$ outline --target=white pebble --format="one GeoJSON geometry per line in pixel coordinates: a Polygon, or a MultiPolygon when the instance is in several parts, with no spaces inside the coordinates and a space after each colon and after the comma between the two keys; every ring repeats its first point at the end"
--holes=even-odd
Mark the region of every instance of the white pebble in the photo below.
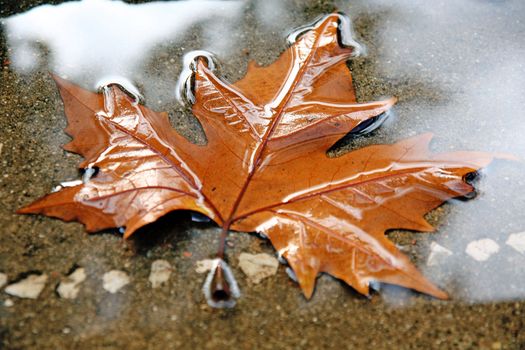
{"type": "Polygon", "coordinates": [[[159,259],[154,261],[151,266],[151,271],[149,276],[149,280],[153,288],[157,288],[168,281],[172,271],[172,267],[168,261],[159,259]]]}
{"type": "Polygon", "coordinates": [[[442,246],[435,242],[432,242],[430,246],[430,251],[431,249],[427,262],[427,266],[435,266],[441,264],[445,259],[453,254],[450,250],[442,246]]]}
{"type": "Polygon", "coordinates": [[[520,253],[524,254],[525,252],[525,232],[519,232],[521,233],[516,233],[509,235],[509,237],[506,242],[506,244],[510,246],[514,249],[520,253]]]}
{"type": "Polygon", "coordinates": [[[57,288],[57,292],[61,298],[70,299],[75,299],[80,291],[80,285],[86,278],[85,268],[77,268],[74,272],[69,275],[66,280],[62,281],[57,288]]]}
{"type": "Polygon", "coordinates": [[[1,288],[7,283],[8,279],[6,274],[4,273],[0,273],[0,288],[1,288]]]}
{"type": "Polygon", "coordinates": [[[468,244],[466,249],[466,253],[474,259],[478,261],[484,261],[488,260],[491,256],[499,251],[499,246],[494,240],[490,239],[480,239],[482,240],[473,241],[468,244]]]}
{"type": "Polygon", "coordinates": [[[241,269],[247,276],[250,281],[255,284],[260,283],[264,279],[268,277],[276,274],[278,267],[279,263],[277,259],[267,254],[263,253],[259,254],[255,254],[241,253],[239,257],[239,266],[241,269]]]}
{"type": "Polygon", "coordinates": [[[4,302],[4,306],[8,308],[14,306],[14,302],[10,299],[6,299],[4,302]]]}
{"type": "Polygon", "coordinates": [[[215,267],[215,263],[216,263],[215,259],[205,259],[196,262],[196,267],[195,271],[200,274],[205,273],[215,267]]]}
{"type": "Polygon", "coordinates": [[[121,288],[130,283],[130,279],[128,275],[124,271],[116,270],[111,270],[103,275],[103,288],[107,291],[113,294],[120,290],[121,288]]]}
{"type": "Polygon", "coordinates": [[[24,279],[16,283],[10,285],[6,287],[5,292],[10,295],[15,296],[20,298],[37,299],[40,294],[44,288],[48,278],[48,276],[44,274],[40,275],[32,274],[24,279]]]}

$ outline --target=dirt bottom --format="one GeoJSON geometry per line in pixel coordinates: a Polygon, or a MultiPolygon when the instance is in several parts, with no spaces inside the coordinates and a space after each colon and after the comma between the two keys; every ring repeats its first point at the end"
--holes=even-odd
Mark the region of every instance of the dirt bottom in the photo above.
{"type": "MultiPolygon", "coordinates": [[[[10,33],[4,25],[0,47],[3,54],[0,75],[0,228],[0,270],[12,283],[32,272],[50,276],[37,300],[21,299],[0,292],[0,349],[222,349],[229,348],[252,349],[342,348],[373,349],[525,349],[525,256],[505,245],[506,237],[513,232],[525,231],[525,198],[521,179],[525,166],[498,160],[478,182],[480,195],[472,201],[447,204],[429,214],[428,219],[439,230],[434,234],[395,231],[388,234],[430,278],[452,295],[451,301],[441,301],[401,288],[386,285],[366,299],[336,279],[324,275],[319,278],[314,297],[308,302],[280,265],[277,274],[256,285],[250,284],[237,266],[240,252],[276,254],[270,244],[254,235],[239,233],[230,234],[227,254],[243,294],[235,308],[226,310],[210,309],[200,292],[204,277],[195,271],[197,261],[215,256],[219,229],[210,223],[193,223],[187,213],[173,213],[142,229],[131,242],[124,242],[116,230],[88,236],[81,225],[38,216],[17,216],[14,210],[41,196],[61,181],[78,178],[78,157],[59,148],[70,139],[63,131],[66,124],[61,100],[47,70],[53,70],[54,49],[40,42],[39,67],[23,75],[12,58],[14,48],[7,39],[10,33]],[[85,267],[87,276],[76,299],[61,299],[55,291],[57,284],[77,266],[85,267]],[[477,262],[464,253],[468,241],[488,237],[498,242],[502,250],[486,262],[477,262]],[[175,267],[168,284],[153,290],[148,280],[152,261],[164,258],[175,267]],[[125,270],[132,282],[113,295],[102,288],[102,275],[113,269],[125,270]],[[427,267],[425,263],[434,240],[455,253],[439,266],[427,267]]],[[[525,47],[524,9],[520,2],[450,2],[455,11],[442,24],[440,15],[453,10],[435,9],[436,13],[402,1],[396,7],[385,1],[297,1],[269,2],[283,8],[277,22],[262,16],[261,2],[247,2],[235,30],[228,39],[236,43],[227,54],[221,52],[221,73],[232,82],[244,75],[249,59],[268,65],[285,49],[285,33],[337,8],[351,15],[356,35],[368,48],[367,55],[350,63],[360,101],[369,101],[384,96],[399,96],[394,118],[384,128],[361,140],[343,143],[337,154],[368,144],[394,141],[421,132],[432,131],[439,137],[433,146],[441,151],[451,148],[510,152],[525,157],[525,149],[517,141],[523,122],[512,124],[516,113],[493,112],[468,103],[476,75],[460,65],[483,56],[488,43],[510,42],[510,47],[525,47]],[[426,30],[435,34],[421,42],[410,36],[426,30]],[[499,15],[508,26],[489,25],[499,15]],[[437,46],[433,52],[425,47],[432,42],[437,46]],[[429,15],[427,23],[419,17],[429,15]]],[[[157,44],[137,69],[136,77],[141,77],[148,107],[169,112],[174,127],[194,142],[205,142],[205,137],[192,115],[178,106],[172,95],[185,51],[202,48],[205,22],[196,25],[175,41],[157,44]]],[[[1,17],[7,17],[37,4],[32,1],[0,2],[1,17]]],[[[88,71],[73,79],[89,88],[97,77],[88,71]]],[[[479,73],[489,86],[498,78],[479,68],[479,73]]],[[[495,97],[480,82],[479,93],[488,100],[495,97]]],[[[509,53],[493,52],[498,60],[509,53]]],[[[512,75],[521,82],[521,71],[512,75]]],[[[496,66],[496,61],[488,61],[489,68],[496,66]]]]}

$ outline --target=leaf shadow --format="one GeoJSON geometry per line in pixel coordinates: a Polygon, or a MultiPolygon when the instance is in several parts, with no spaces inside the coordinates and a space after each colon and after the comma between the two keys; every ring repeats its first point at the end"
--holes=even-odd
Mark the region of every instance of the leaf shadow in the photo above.
{"type": "Polygon", "coordinates": [[[157,247],[172,248],[182,245],[182,243],[193,239],[191,233],[191,228],[204,228],[217,226],[212,222],[193,222],[191,219],[191,212],[179,210],[173,211],[165,215],[154,222],[142,227],[134,233],[130,240],[130,244],[133,251],[139,255],[145,255],[151,250],[157,247]]]}

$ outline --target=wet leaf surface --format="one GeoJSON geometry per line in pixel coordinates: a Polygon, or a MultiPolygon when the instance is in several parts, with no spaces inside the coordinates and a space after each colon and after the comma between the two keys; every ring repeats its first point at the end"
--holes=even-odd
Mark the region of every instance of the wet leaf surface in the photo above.
{"type": "MultiPolygon", "coordinates": [[[[268,236],[275,248],[290,264],[306,297],[311,298],[317,274],[325,272],[343,280],[362,294],[368,294],[370,282],[377,281],[400,285],[441,298],[447,298],[447,294],[425,279],[410,262],[384,235],[386,230],[396,228],[424,231],[434,230],[422,216],[448,199],[469,194],[473,189],[463,177],[490,163],[492,155],[475,152],[429,154],[429,133],[388,145],[369,146],[331,159],[325,153],[340,138],[385,113],[395,103],[394,99],[369,103],[357,103],[346,61],[352,56],[354,48],[340,45],[340,15],[334,14],[326,17],[304,34],[269,67],[260,67],[252,63],[245,78],[232,85],[220,79],[212,70],[208,59],[196,58],[193,68],[195,99],[193,112],[203,127],[207,140],[206,146],[193,144],[172,129],[166,114],[155,112],[141,105],[117,84],[105,86],[100,94],[87,91],[55,76],[63,99],[69,124],[66,130],[74,139],[64,149],[80,154],[86,159],[79,166],[85,170],[83,183],[60,189],[21,209],[19,213],[37,213],[84,223],[89,232],[115,227],[125,227],[124,237],[129,237],[139,228],[174,210],[189,210],[206,215],[220,226],[224,237],[229,230],[258,232],[268,236]]],[[[224,251],[224,238],[217,255],[222,258],[224,251]]]]}

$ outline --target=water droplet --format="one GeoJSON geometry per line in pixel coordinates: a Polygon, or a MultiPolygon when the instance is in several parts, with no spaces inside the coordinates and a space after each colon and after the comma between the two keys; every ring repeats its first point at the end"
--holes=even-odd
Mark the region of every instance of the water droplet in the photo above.
{"type": "Polygon", "coordinates": [[[199,58],[204,58],[207,62],[208,69],[212,71],[217,70],[217,60],[213,54],[204,50],[195,50],[184,55],[183,60],[183,71],[182,71],[177,84],[177,88],[175,92],[177,100],[185,107],[191,106],[195,103],[194,86],[194,76],[199,58]]]}

